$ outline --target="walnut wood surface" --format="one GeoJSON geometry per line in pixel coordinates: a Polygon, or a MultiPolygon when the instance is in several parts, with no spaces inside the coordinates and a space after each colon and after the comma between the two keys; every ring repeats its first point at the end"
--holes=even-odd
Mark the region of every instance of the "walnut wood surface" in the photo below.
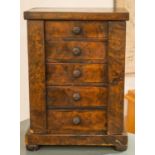
{"type": "Polygon", "coordinates": [[[106,38],[107,36],[107,30],[108,26],[107,22],[103,22],[85,21],[51,21],[46,21],[45,24],[46,41],[47,40],[53,40],[53,38],[60,38],[58,37],[65,38],[99,38],[106,38]],[[81,29],[81,31],[79,35],[75,34],[72,32],[75,27],[77,27],[81,29]]]}
{"type": "Polygon", "coordinates": [[[102,82],[106,82],[107,80],[107,66],[104,64],[86,64],[74,63],[70,64],[66,63],[49,63],[46,65],[47,71],[47,85],[57,85],[68,84],[85,83],[102,82]],[[76,78],[76,77],[73,76],[73,72],[76,70],[78,70],[81,72],[81,76],[76,78]]]}
{"type": "Polygon", "coordinates": [[[44,132],[44,131],[46,128],[46,104],[45,97],[46,93],[45,84],[45,62],[44,43],[44,22],[42,21],[34,21],[30,20],[32,21],[28,21],[28,48],[29,68],[29,82],[30,102],[30,128],[35,132],[44,132]]]}
{"type": "Polygon", "coordinates": [[[64,61],[69,62],[74,60],[74,62],[85,61],[83,60],[87,61],[91,60],[100,59],[103,63],[106,59],[106,47],[107,47],[105,42],[99,42],[89,41],[85,40],[87,41],[53,41],[49,43],[46,43],[46,58],[48,62],[56,61],[56,60],[60,62],[60,61],[64,61]],[[80,53],[79,55],[75,55],[73,52],[74,48],[78,48],[80,49],[80,53]]]}
{"type": "MultiPolygon", "coordinates": [[[[26,145],[30,148],[35,148],[39,145],[86,145],[109,146],[113,146],[118,150],[125,150],[127,147],[127,137],[124,133],[123,117],[124,105],[123,101],[124,97],[124,79],[125,57],[125,47],[126,25],[125,20],[128,20],[129,13],[121,9],[107,9],[107,12],[103,9],[93,10],[78,9],[74,12],[70,9],[63,12],[64,9],[33,9],[30,11],[25,12],[25,19],[32,19],[28,21],[28,45],[29,67],[30,106],[30,129],[26,135],[26,145]],[[76,55],[72,52],[75,47],[80,47],[80,54],[76,55]]],[[[79,53],[77,48],[74,52],[79,53]]]]}
{"type": "Polygon", "coordinates": [[[124,110],[124,80],[125,60],[125,41],[126,27],[126,23],[124,22],[109,22],[109,36],[108,59],[108,79],[110,84],[109,87],[109,95],[108,100],[109,98],[108,105],[108,133],[111,134],[120,134],[122,133],[124,129],[123,128],[124,124],[123,120],[124,110]]]}
{"type": "Polygon", "coordinates": [[[129,14],[126,9],[120,8],[34,8],[30,10],[24,12],[24,18],[27,19],[34,19],[51,20],[110,20],[108,21],[112,20],[116,21],[117,20],[128,20],[129,18],[129,14]]]}
{"type": "Polygon", "coordinates": [[[83,86],[49,86],[51,87],[47,87],[47,104],[48,106],[59,107],[75,107],[73,108],[80,107],[93,107],[102,106],[106,106],[107,104],[108,91],[106,87],[101,87],[83,86]],[[74,100],[73,95],[76,93],[80,94],[80,99],[78,100],[74,100]]]}
{"type": "Polygon", "coordinates": [[[88,134],[82,135],[84,134],[79,135],[73,134],[37,134],[33,134],[28,131],[26,135],[26,139],[27,143],[31,144],[42,145],[76,145],[99,146],[113,146],[117,149],[118,147],[120,151],[121,147],[123,149],[122,151],[127,149],[127,141],[128,139],[126,134],[116,135],[109,135],[93,134],[88,134]]]}
{"type": "Polygon", "coordinates": [[[56,133],[54,134],[61,133],[89,133],[102,132],[106,130],[107,128],[107,123],[106,112],[102,110],[89,110],[91,111],[83,110],[75,110],[71,111],[67,110],[62,111],[60,110],[48,110],[48,116],[47,114],[48,120],[48,130],[52,133],[56,133]],[[80,122],[79,124],[75,124],[74,125],[73,120],[75,117],[79,117],[80,118],[80,122]]]}

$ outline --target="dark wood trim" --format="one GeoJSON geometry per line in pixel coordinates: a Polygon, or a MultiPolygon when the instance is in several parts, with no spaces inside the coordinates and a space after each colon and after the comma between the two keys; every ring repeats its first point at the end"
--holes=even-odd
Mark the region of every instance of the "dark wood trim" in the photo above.
{"type": "Polygon", "coordinates": [[[107,87],[108,85],[108,83],[76,83],[62,84],[64,85],[60,84],[56,83],[58,84],[47,85],[47,87],[54,86],[90,86],[103,87],[107,87]]]}
{"type": "MultiPolygon", "coordinates": [[[[46,64],[72,64],[70,63],[77,64],[81,64],[81,62],[53,62],[55,63],[51,62],[47,62],[46,64]]],[[[102,61],[102,63],[100,62],[94,63],[96,62],[93,63],[88,61],[87,63],[87,61],[83,61],[82,64],[107,64],[107,62],[103,63],[102,61]]],[[[98,60],[97,58],[96,60],[98,60]]],[[[87,60],[88,60],[88,59],[87,58],[87,60]]],[[[102,58],[102,60],[103,60],[103,59],[102,58]]]]}
{"type": "Polygon", "coordinates": [[[77,38],[69,37],[71,38],[63,37],[59,38],[61,37],[54,37],[50,39],[52,40],[45,40],[46,44],[49,45],[52,43],[54,42],[52,41],[56,42],[61,41],[76,41],[91,42],[107,42],[108,40],[106,39],[109,39],[105,36],[104,38],[99,37],[101,38],[98,37],[98,38],[93,37],[95,38],[77,38]]]}
{"type": "Polygon", "coordinates": [[[75,107],[71,106],[73,107],[69,106],[71,107],[67,106],[69,107],[63,106],[59,107],[53,106],[47,106],[48,109],[53,110],[61,110],[61,112],[63,108],[63,112],[65,110],[105,110],[108,108],[105,106],[99,106],[97,107],[98,106],[90,107],[83,107],[73,106],[75,107]]]}
{"type": "Polygon", "coordinates": [[[67,60],[63,59],[55,59],[47,58],[46,61],[46,63],[75,63],[90,64],[107,64],[107,62],[106,58],[104,59],[82,59],[84,60],[80,59],[76,59],[78,60],[72,59],[65,59],[67,60]]]}

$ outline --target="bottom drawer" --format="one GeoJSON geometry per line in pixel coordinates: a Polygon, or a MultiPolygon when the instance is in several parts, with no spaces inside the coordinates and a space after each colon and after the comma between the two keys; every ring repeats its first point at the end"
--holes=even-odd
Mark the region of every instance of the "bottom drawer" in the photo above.
{"type": "Polygon", "coordinates": [[[107,122],[106,115],[106,111],[102,110],[71,110],[48,110],[48,131],[51,133],[105,133],[107,128],[107,122]]]}

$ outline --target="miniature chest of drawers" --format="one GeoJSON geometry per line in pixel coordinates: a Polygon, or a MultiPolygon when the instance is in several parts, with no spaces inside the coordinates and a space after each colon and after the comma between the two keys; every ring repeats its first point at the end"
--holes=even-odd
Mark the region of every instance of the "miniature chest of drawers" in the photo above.
{"type": "Polygon", "coordinates": [[[64,145],[113,146],[118,150],[125,150],[127,147],[127,136],[124,131],[124,126],[123,122],[124,116],[124,81],[125,59],[126,21],[129,17],[128,12],[123,9],[64,9],[36,8],[25,12],[24,16],[27,21],[28,37],[29,81],[30,111],[30,128],[26,134],[25,142],[28,150],[37,150],[40,145],[64,145]]]}

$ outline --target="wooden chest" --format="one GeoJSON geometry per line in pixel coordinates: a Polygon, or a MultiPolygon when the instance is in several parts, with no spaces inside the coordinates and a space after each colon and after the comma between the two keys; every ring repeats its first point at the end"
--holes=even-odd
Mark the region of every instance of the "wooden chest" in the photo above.
{"type": "Polygon", "coordinates": [[[125,150],[127,147],[127,136],[124,131],[124,126],[123,121],[124,117],[123,113],[124,109],[124,80],[125,58],[126,21],[129,17],[128,12],[122,9],[63,9],[37,8],[25,12],[23,16],[27,19],[28,35],[28,47],[29,69],[29,83],[30,105],[30,128],[26,134],[26,145],[28,150],[37,150],[40,145],[78,145],[113,146],[118,150],[125,150]]]}

